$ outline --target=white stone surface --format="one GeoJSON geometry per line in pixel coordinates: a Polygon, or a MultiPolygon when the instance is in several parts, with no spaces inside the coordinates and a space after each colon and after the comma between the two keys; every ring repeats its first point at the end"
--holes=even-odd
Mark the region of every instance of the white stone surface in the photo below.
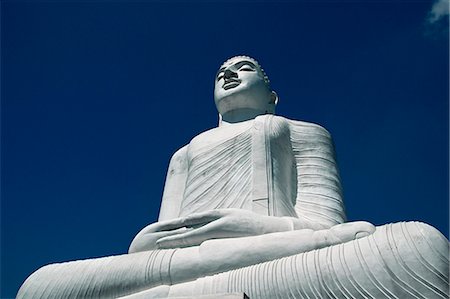
{"type": "MultiPolygon", "coordinates": [[[[187,296],[179,297],[172,297],[172,299],[251,299],[243,293],[225,293],[227,294],[222,294],[202,295],[187,296]]],[[[121,299],[131,298],[138,299],[136,298],[140,298],[144,299],[149,297],[142,293],[142,297],[138,297],[138,295],[133,295],[130,297],[126,296],[124,297],[119,298],[121,299]]]]}
{"type": "Polygon", "coordinates": [[[163,285],[140,293],[140,297],[129,296],[128,299],[143,298],[174,298],[182,294],[194,297],[206,294],[239,291],[244,291],[251,299],[270,298],[423,298],[431,299],[438,298],[448,298],[448,241],[434,228],[423,223],[409,222],[386,225],[378,227],[375,233],[357,240],[306,252],[243,268],[197,279],[195,281],[172,285],[163,285]]]}
{"type": "Polygon", "coordinates": [[[233,57],[223,64],[216,77],[214,95],[220,121],[219,126],[198,135],[174,154],[170,162],[161,207],[159,221],[143,228],[135,237],[126,255],[48,265],[33,273],[19,290],[18,298],[68,298],[72,297],[95,298],[161,298],[244,292],[252,299],[259,298],[445,298],[448,291],[448,241],[435,229],[425,224],[411,222],[377,227],[365,222],[346,223],[339,175],[330,134],[321,126],[273,115],[279,97],[271,89],[266,75],[256,61],[248,57],[233,57]]]}

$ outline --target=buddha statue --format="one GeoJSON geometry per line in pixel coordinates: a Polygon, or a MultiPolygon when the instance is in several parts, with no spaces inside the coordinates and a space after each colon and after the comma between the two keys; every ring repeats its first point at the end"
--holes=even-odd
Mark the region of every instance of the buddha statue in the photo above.
{"type": "Polygon", "coordinates": [[[176,298],[200,298],[205,295],[241,292],[252,298],[448,298],[448,240],[438,231],[425,223],[411,222],[392,224],[376,227],[365,221],[346,222],[341,185],[330,134],[321,126],[274,115],[279,96],[271,89],[267,75],[255,59],[245,56],[237,56],[228,60],[220,67],[215,79],[214,99],[219,115],[219,126],[198,135],[173,155],[169,165],[158,221],[143,228],[131,243],[128,254],[48,265],[36,271],[23,283],[17,298],[176,298]]]}

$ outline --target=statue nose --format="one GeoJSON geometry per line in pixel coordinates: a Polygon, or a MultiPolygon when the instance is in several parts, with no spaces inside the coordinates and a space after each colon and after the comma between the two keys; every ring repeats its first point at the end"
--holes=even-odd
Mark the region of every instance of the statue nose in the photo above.
{"type": "Polygon", "coordinates": [[[233,77],[237,77],[237,74],[232,71],[228,69],[226,69],[224,73],[224,77],[228,79],[233,77]]]}

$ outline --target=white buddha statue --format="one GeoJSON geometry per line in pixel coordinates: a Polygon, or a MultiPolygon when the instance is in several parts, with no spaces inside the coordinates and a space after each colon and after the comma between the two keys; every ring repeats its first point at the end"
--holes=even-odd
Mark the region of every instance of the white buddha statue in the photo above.
{"type": "Polygon", "coordinates": [[[149,225],[140,231],[130,245],[129,254],[45,266],[31,275],[19,290],[18,298],[116,298],[122,296],[129,298],[165,298],[181,296],[196,298],[203,295],[239,292],[245,293],[251,298],[437,298],[445,298],[448,291],[448,241],[435,229],[425,224],[413,222],[376,227],[366,222],[346,222],[340,181],[330,134],[319,125],[288,119],[274,115],[278,99],[276,93],[271,90],[268,78],[255,59],[244,56],[230,58],[221,66],[215,79],[214,99],[219,113],[219,126],[198,135],[174,154],[170,162],[158,222],[149,225]]]}
{"type": "MultiPolygon", "coordinates": [[[[193,138],[189,144],[175,153],[169,167],[162,203],[159,222],[144,229],[135,239],[130,247],[130,252],[161,248],[198,245],[208,239],[212,239],[258,235],[274,232],[304,229],[325,229],[345,221],[340,182],[330,135],[326,130],[315,124],[290,120],[273,115],[278,99],[276,93],[271,91],[267,77],[255,59],[239,56],[225,62],[216,75],[214,97],[220,120],[219,127],[206,131],[193,138]]],[[[374,230],[369,223],[356,223],[354,229],[368,233],[374,230]]]]}

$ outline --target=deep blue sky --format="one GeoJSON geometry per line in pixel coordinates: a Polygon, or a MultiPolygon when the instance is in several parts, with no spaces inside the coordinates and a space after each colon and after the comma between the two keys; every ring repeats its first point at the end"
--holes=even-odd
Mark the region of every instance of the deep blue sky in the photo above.
{"type": "Polygon", "coordinates": [[[432,1],[344,1],[263,3],[179,3],[103,1],[89,2],[28,2],[2,1],[1,22],[1,146],[1,298],[13,297],[26,277],[43,264],[125,253],[133,237],[143,226],[156,220],[169,159],[172,153],[202,131],[217,125],[217,115],[213,101],[213,83],[215,72],[223,61],[233,55],[246,54],[255,57],[263,66],[280,98],[277,114],[290,118],[320,123],[333,134],[342,177],[349,220],[365,220],[378,224],[409,220],[424,221],[438,228],[448,237],[448,64],[448,21],[427,24],[427,15],[432,6],[432,1]]]}

